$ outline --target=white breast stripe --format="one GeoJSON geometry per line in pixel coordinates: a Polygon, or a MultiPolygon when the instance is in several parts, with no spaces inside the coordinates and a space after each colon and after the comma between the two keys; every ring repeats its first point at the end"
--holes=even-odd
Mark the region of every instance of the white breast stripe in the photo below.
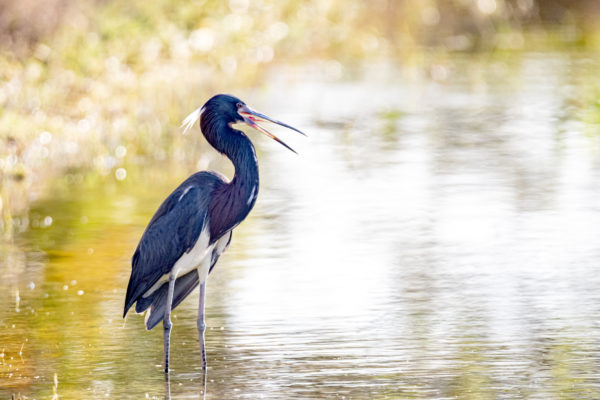
{"type": "Polygon", "coordinates": [[[178,199],[179,202],[188,192],[192,187],[191,185],[187,187],[186,187],[184,191],[180,196],[178,199]]]}
{"type": "Polygon", "coordinates": [[[252,190],[249,197],[247,201],[247,205],[251,205],[250,204],[254,198],[256,190],[256,186],[254,185],[252,188],[252,190]]]}
{"type": "Polygon", "coordinates": [[[220,256],[226,249],[229,242],[231,238],[232,232],[230,231],[229,233],[225,235],[216,242],[216,246],[215,250],[216,254],[220,256]]]}

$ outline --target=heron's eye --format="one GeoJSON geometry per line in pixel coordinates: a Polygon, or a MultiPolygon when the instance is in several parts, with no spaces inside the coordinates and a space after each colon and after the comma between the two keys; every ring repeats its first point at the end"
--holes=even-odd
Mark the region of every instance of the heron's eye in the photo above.
{"type": "Polygon", "coordinates": [[[237,103],[236,106],[238,109],[242,107],[244,105],[241,103],[237,103]]]}

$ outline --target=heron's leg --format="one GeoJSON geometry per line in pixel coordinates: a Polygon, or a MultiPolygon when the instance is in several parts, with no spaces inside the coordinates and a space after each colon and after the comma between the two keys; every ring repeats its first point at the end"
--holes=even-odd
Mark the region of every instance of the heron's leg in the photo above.
{"type": "Polygon", "coordinates": [[[170,340],[170,336],[172,324],[170,318],[174,289],[176,278],[176,274],[171,273],[169,276],[168,290],[164,317],[163,316],[164,338],[165,366],[165,372],[169,372],[169,358],[170,340]]]}
{"type": "Polygon", "coordinates": [[[203,282],[200,286],[199,302],[198,313],[197,325],[199,336],[199,343],[202,357],[203,369],[206,369],[207,365],[206,356],[204,334],[206,325],[205,324],[204,316],[205,302],[205,286],[206,282],[203,282]]]}

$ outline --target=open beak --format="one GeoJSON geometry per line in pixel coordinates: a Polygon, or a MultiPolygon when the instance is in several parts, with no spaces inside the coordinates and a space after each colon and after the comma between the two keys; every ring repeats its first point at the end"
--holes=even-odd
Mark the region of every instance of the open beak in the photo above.
{"type": "Polygon", "coordinates": [[[305,136],[307,136],[299,130],[282,122],[273,119],[252,109],[246,105],[242,105],[242,106],[238,108],[238,112],[243,118],[245,123],[263,133],[267,136],[278,142],[288,149],[295,153],[297,153],[285,143],[277,137],[255,122],[268,121],[295,131],[305,136]]]}

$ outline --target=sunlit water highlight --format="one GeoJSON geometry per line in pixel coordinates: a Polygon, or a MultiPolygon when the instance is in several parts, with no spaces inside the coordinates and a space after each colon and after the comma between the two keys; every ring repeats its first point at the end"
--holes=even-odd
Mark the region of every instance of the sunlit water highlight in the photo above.
{"type": "MultiPolygon", "coordinates": [[[[392,67],[377,67],[350,81],[335,81],[300,75],[294,84],[282,77],[265,90],[240,94],[251,105],[309,133],[309,139],[278,131],[301,155],[297,156],[253,133],[261,164],[261,191],[255,211],[234,233],[232,244],[209,279],[207,301],[208,398],[357,398],[532,398],[600,398],[600,276],[596,270],[600,252],[600,157],[598,137],[590,133],[570,100],[577,97],[577,81],[598,66],[586,58],[533,53],[510,63],[464,59],[449,60],[448,81],[441,83],[412,78],[392,67]]],[[[197,294],[175,311],[172,345],[173,370],[168,388],[162,373],[162,329],[145,332],[141,315],[120,319],[131,254],[149,217],[161,201],[190,171],[164,173],[164,166],[130,167],[125,181],[62,187],[35,206],[31,218],[40,224],[4,247],[1,267],[0,351],[0,394],[5,398],[16,392],[35,398],[51,398],[54,392],[64,398],[165,398],[202,398],[203,386],[195,321],[197,294]]],[[[223,162],[210,167],[228,170],[223,162]]]]}

